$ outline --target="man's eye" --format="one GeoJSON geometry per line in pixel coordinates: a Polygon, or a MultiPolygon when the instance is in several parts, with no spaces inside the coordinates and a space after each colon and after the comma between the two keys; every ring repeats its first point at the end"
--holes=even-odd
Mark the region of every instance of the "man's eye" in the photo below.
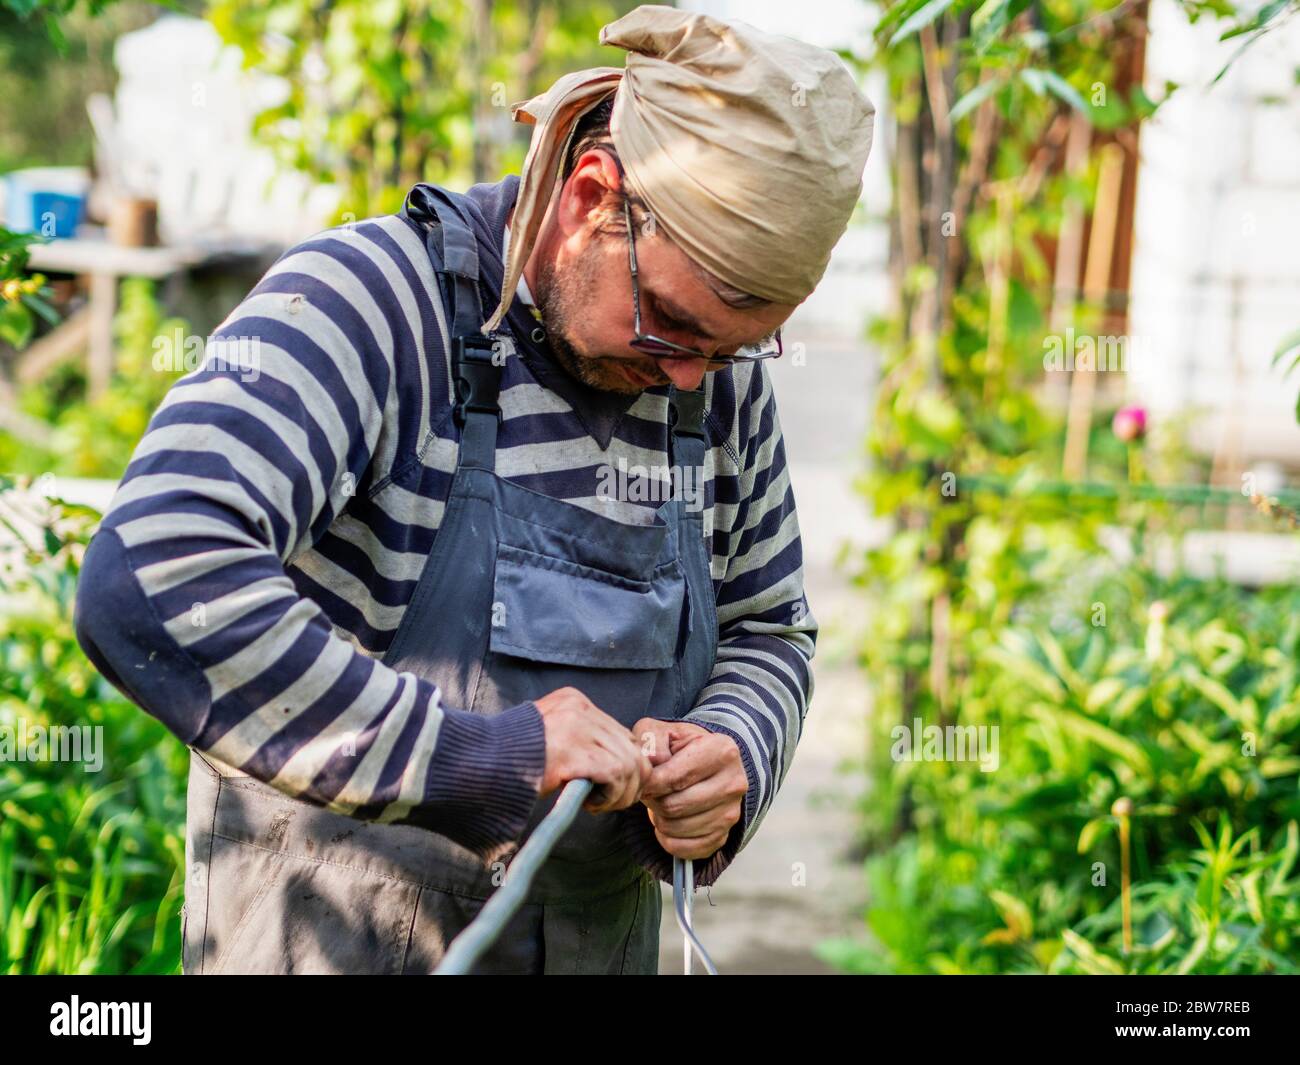
{"type": "Polygon", "coordinates": [[[685,333],[692,331],[689,326],[668,313],[664,309],[657,301],[652,299],[651,305],[654,317],[664,330],[685,333]]]}

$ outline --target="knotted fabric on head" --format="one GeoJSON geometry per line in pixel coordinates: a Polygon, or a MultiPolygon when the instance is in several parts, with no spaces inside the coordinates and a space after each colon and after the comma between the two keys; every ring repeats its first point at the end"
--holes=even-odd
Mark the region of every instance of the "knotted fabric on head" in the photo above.
{"type": "Polygon", "coordinates": [[[546,212],[577,120],[613,92],[610,132],[630,189],[648,206],[656,225],[698,265],[741,291],[779,303],[799,304],[816,288],[857,201],[872,140],[875,109],[844,64],[833,52],[754,28],[664,6],[645,5],[602,28],[600,41],[629,51],[625,68],[599,67],[565,75],[540,97],[513,106],[513,118],[536,126],[524,165],[512,222],[500,304],[483,329],[493,331],[508,308],[546,212]]]}

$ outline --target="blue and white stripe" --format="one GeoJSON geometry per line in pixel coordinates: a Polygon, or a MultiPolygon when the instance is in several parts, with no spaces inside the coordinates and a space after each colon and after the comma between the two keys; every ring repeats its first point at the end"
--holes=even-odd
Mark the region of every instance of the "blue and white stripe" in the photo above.
{"type": "MultiPolygon", "coordinates": [[[[457,455],[457,430],[451,419],[446,315],[422,239],[406,219],[388,216],[325,231],[286,252],[214,333],[214,338],[256,338],[257,374],[244,376],[209,360],[171,389],[141,440],[87,558],[78,605],[78,633],[95,664],[186,742],[210,757],[340,813],[427,825],[491,856],[516,838],[532,805],[545,756],[540,719],[531,703],[489,720],[442,704],[437,687],[381,664],[441,523],[457,455]]],[[[770,378],[761,363],[708,376],[703,516],[718,607],[719,647],[716,666],[689,719],[735,737],[751,780],[743,827],[696,879],[709,884],[757,830],[791,763],[811,694],[815,622],[804,600],[799,531],[770,378]]],[[[497,470],[504,477],[624,522],[649,522],[659,497],[614,501],[600,497],[601,471],[619,465],[665,468],[666,387],[637,396],[603,449],[565,399],[539,381],[523,358],[510,358],[503,372],[497,470]]]]}

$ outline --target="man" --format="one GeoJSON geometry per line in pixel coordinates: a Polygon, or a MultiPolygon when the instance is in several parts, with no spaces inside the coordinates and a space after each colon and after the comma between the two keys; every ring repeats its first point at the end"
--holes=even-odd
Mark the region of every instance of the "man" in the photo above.
{"type": "Polygon", "coordinates": [[[537,126],[522,176],[455,195],[426,184],[412,189],[403,213],[326,231],[287,252],[216,332],[212,350],[256,340],[257,374],[230,372],[215,357],[175,386],[153,419],[84,562],[76,616],[80,641],[103,673],[190,746],[183,968],[187,972],[429,972],[499,883],[504,865],[571,779],[590,778],[598,788],[539,874],[528,899],[476,972],[655,972],[660,890],[675,856],[695,860],[697,884],[711,885],[753,836],[791,763],[811,693],[815,624],[803,595],[798,527],[765,357],[780,353],[779,327],[815,286],[860,192],[873,109],[834,54],[740,25],[651,5],[604,27],[601,42],[628,49],[627,67],[576,72],[515,112],[537,126]]]}

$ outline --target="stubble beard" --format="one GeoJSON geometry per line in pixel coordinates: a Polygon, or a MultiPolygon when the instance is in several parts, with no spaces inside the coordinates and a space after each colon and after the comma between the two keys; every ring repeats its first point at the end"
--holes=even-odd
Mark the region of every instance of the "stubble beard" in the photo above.
{"type": "Polygon", "coordinates": [[[640,394],[646,388],[632,383],[619,372],[616,358],[586,355],[579,351],[571,340],[574,320],[583,312],[584,294],[592,290],[599,265],[594,254],[579,258],[577,266],[561,277],[556,274],[553,262],[548,259],[539,264],[535,299],[544,321],[548,343],[557,361],[566,372],[587,386],[602,391],[626,395],[640,394]]]}

